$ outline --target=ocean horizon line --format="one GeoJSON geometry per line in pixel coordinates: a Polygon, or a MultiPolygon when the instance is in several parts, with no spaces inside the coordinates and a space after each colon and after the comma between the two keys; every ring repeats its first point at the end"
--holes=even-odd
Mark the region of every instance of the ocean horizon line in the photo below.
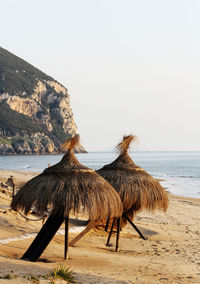
{"type": "MultiPolygon", "coordinates": [[[[132,153],[200,153],[200,150],[130,150],[127,152],[132,153]]],[[[32,154],[26,153],[28,154],[0,154],[0,157],[7,156],[49,156],[61,155],[65,154],[65,152],[61,152],[59,153],[54,153],[32,154]]],[[[82,152],[74,154],[79,155],[81,154],[86,155],[89,153],[117,153],[117,150],[115,149],[111,150],[88,150],[87,152],[81,153],[82,152]]]]}

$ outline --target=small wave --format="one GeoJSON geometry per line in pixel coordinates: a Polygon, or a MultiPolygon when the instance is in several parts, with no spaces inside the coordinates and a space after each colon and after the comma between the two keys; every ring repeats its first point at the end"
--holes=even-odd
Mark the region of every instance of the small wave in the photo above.
{"type": "Polygon", "coordinates": [[[170,174],[168,175],[157,175],[156,177],[162,178],[162,177],[166,179],[169,178],[170,178],[177,179],[175,178],[180,179],[200,179],[200,176],[190,175],[174,175],[170,174]]]}
{"type": "Polygon", "coordinates": [[[18,168],[25,169],[30,169],[32,167],[29,165],[25,165],[23,166],[18,166],[18,168]]]}
{"type": "Polygon", "coordinates": [[[196,176],[185,176],[181,175],[179,176],[174,176],[174,177],[187,178],[193,178],[191,179],[196,178],[200,178],[196,176]]]}

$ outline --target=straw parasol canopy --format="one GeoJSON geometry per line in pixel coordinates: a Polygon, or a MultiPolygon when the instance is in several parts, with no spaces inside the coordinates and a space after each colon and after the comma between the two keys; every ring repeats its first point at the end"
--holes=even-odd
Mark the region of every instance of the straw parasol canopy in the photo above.
{"type": "MultiPolygon", "coordinates": [[[[118,158],[111,163],[98,170],[97,173],[106,179],[116,190],[119,194],[122,201],[123,207],[123,212],[131,219],[133,219],[134,215],[141,210],[146,209],[152,211],[156,209],[161,209],[166,211],[168,207],[168,197],[166,192],[159,182],[155,179],[142,168],[136,165],[131,158],[128,153],[129,146],[131,142],[135,139],[135,136],[131,135],[127,136],[124,136],[122,142],[118,144],[117,148],[119,152],[118,158]]],[[[122,226],[126,223],[123,219],[122,226]]]]}
{"type": "Polygon", "coordinates": [[[57,216],[59,215],[64,217],[68,216],[70,211],[74,213],[87,212],[90,220],[100,221],[105,220],[109,217],[119,217],[122,213],[122,204],[119,196],[110,184],[93,170],[92,170],[81,164],[79,162],[73,153],[73,148],[79,141],[79,136],[77,135],[66,142],[64,146],[67,150],[61,161],[54,165],[45,169],[42,173],[32,179],[21,188],[14,197],[11,204],[11,208],[14,210],[22,210],[27,215],[33,207],[37,213],[43,214],[51,209],[51,214],[57,216]]]}

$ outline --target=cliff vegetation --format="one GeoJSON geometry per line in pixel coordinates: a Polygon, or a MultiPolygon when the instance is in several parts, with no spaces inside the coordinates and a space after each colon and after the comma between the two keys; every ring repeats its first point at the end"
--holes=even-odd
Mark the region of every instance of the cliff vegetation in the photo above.
{"type": "MultiPolygon", "coordinates": [[[[30,64],[6,50],[0,47],[0,154],[33,154],[58,153],[60,150],[60,145],[67,139],[77,134],[77,127],[75,123],[72,110],[70,104],[70,97],[66,88],[55,80],[30,64]]],[[[77,152],[86,152],[80,143],[75,150],[77,152]]]]}

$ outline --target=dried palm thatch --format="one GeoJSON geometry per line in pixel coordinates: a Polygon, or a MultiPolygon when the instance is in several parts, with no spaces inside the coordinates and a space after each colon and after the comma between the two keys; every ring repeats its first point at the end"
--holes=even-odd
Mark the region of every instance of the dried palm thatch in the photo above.
{"type": "Polygon", "coordinates": [[[42,214],[51,208],[52,215],[68,216],[70,211],[76,214],[83,211],[88,213],[90,220],[97,220],[95,221],[105,220],[108,216],[113,217],[121,216],[122,208],[120,197],[109,183],[94,171],[79,163],[79,162],[73,153],[73,148],[78,143],[79,137],[78,135],[67,141],[64,146],[67,150],[61,161],[54,165],[45,169],[41,174],[35,177],[25,184],[17,193],[13,199],[10,207],[14,210],[21,210],[27,215],[33,206],[38,213],[42,214]]]}
{"type": "MultiPolygon", "coordinates": [[[[136,165],[131,158],[128,153],[128,149],[130,144],[136,137],[132,135],[124,136],[122,142],[118,144],[117,148],[119,151],[119,155],[117,159],[111,163],[98,170],[97,173],[106,179],[116,190],[119,194],[121,198],[123,206],[123,212],[131,219],[133,219],[134,215],[141,210],[146,209],[152,211],[156,209],[161,209],[166,211],[168,207],[168,198],[167,194],[164,189],[157,180],[150,175],[142,168],[136,165]]],[[[124,219],[123,225],[126,223],[124,219]]]]}

